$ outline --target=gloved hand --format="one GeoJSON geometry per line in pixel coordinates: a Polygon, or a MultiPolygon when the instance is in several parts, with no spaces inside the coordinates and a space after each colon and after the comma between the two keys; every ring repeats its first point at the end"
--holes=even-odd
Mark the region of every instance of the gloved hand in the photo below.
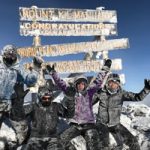
{"type": "Polygon", "coordinates": [[[33,67],[31,65],[28,69],[32,72],[33,71],[33,67]]]}
{"type": "Polygon", "coordinates": [[[112,64],[112,60],[110,59],[106,59],[104,62],[104,64],[102,68],[102,70],[106,71],[110,71],[111,66],[112,64]]]}
{"type": "Polygon", "coordinates": [[[150,80],[146,79],[144,80],[145,88],[150,90],[150,80]]]}
{"type": "Polygon", "coordinates": [[[55,69],[56,64],[51,65],[53,66],[49,65],[48,66],[47,64],[46,69],[49,74],[53,74],[51,73],[56,72],[55,69]]]}
{"type": "Polygon", "coordinates": [[[76,90],[74,86],[72,85],[74,84],[69,83],[69,87],[68,85],[66,89],[65,95],[69,97],[74,97],[76,93],[76,90]]]}
{"type": "Polygon", "coordinates": [[[33,62],[34,66],[39,67],[37,68],[41,68],[42,67],[42,63],[45,61],[40,57],[35,56],[33,59],[33,62]]]}

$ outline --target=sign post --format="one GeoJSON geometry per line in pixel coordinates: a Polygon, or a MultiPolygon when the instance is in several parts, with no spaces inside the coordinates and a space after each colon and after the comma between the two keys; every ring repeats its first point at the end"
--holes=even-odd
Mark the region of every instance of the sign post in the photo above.
{"type": "MultiPolygon", "coordinates": [[[[117,21],[117,16],[116,11],[112,10],[106,10],[102,7],[95,9],[97,10],[84,9],[80,9],[46,8],[39,8],[35,6],[30,7],[32,8],[20,7],[19,9],[20,21],[20,35],[25,36],[34,36],[34,46],[28,47],[22,47],[17,50],[19,54],[23,57],[31,57],[37,55],[51,57],[58,56],[62,56],[70,54],[74,54],[83,53],[87,54],[87,57],[85,57],[85,60],[71,61],[60,61],[44,63],[43,66],[44,68],[46,64],[50,64],[57,63],[56,70],[60,73],[74,73],[79,72],[77,73],[88,72],[99,72],[103,64],[103,60],[108,58],[109,51],[121,49],[125,49],[129,47],[129,42],[127,38],[117,39],[111,39],[107,40],[106,38],[109,36],[113,36],[118,34],[116,25],[117,21]],[[47,45],[41,45],[40,36],[96,36],[97,40],[93,41],[74,43],[63,44],[47,45]],[[94,53],[97,55],[94,55],[98,58],[102,55],[102,60],[96,60],[96,58],[93,59],[94,53]]],[[[112,70],[122,70],[122,63],[121,59],[113,59],[112,70]]],[[[25,65],[27,69],[31,64],[28,64],[25,65]]]]}

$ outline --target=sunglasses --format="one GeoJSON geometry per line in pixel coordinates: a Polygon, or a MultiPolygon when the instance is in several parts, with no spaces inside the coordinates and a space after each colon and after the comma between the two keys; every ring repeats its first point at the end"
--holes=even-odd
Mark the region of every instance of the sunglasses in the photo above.
{"type": "Polygon", "coordinates": [[[49,100],[53,97],[51,96],[44,96],[43,95],[42,100],[47,100],[48,99],[49,100]]]}

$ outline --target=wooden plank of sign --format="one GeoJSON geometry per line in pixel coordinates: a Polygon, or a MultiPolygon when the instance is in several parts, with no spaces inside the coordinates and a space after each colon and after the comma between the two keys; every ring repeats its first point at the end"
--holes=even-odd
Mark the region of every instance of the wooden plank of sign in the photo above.
{"type": "Polygon", "coordinates": [[[125,49],[129,47],[129,42],[127,38],[123,38],[121,39],[117,39],[101,41],[89,42],[71,43],[67,44],[49,45],[34,47],[28,47],[20,48],[18,49],[18,53],[23,57],[29,57],[34,56],[37,54],[39,54],[41,56],[58,56],[70,54],[75,54],[85,52],[85,53],[94,52],[98,52],[107,50],[125,49]]]}
{"type": "MultiPolygon", "coordinates": [[[[103,65],[103,60],[93,60],[87,61],[81,60],[77,60],[75,61],[63,61],[53,62],[49,62],[43,63],[43,67],[45,67],[47,65],[54,65],[52,64],[56,63],[56,67],[55,68],[57,72],[62,73],[74,73],[79,72],[77,73],[90,72],[99,72],[103,65]]],[[[121,70],[122,68],[122,63],[121,59],[116,59],[112,60],[112,65],[111,70],[121,70]]],[[[33,65],[31,63],[27,63],[26,65],[25,63],[25,68],[28,68],[33,65]]]]}
{"type": "Polygon", "coordinates": [[[98,35],[96,36],[102,35],[106,36],[115,35],[117,34],[116,24],[105,24],[101,23],[95,24],[64,24],[50,23],[46,23],[32,22],[34,23],[26,22],[21,22],[20,25],[20,35],[27,36],[35,36],[39,35],[46,36],[89,36],[98,35]]]}
{"type": "Polygon", "coordinates": [[[20,7],[19,10],[20,20],[25,21],[44,21],[63,22],[61,21],[66,22],[66,21],[69,22],[106,22],[117,23],[117,16],[116,11],[112,10],[98,10],[100,9],[95,10],[85,9],[69,9],[51,8],[43,8],[31,7],[33,8],[20,7]]]}

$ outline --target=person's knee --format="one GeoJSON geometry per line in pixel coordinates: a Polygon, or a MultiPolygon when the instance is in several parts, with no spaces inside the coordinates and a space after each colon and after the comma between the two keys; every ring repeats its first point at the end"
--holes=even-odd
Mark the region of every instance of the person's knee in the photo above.
{"type": "Polygon", "coordinates": [[[85,136],[87,136],[89,138],[96,138],[100,135],[98,135],[98,131],[95,129],[90,129],[85,132],[85,136]]]}
{"type": "Polygon", "coordinates": [[[5,150],[5,142],[0,140],[0,148],[1,150],[5,150]]]}
{"type": "Polygon", "coordinates": [[[140,146],[138,142],[134,142],[136,143],[131,143],[128,145],[130,149],[131,150],[140,150],[140,146]]]}
{"type": "Polygon", "coordinates": [[[23,150],[40,150],[42,146],[40,141],[38,139],[34,138],[30,138],[26,145],[25,145],[23,150]]]}
{"type": "Polygon", "coordinates": [[[64,149],[67,150],[76,150],[75,146],[70,142],[68,142],[65,147],[64,149]]]}
{"type": "Polygon", "coordinates": [[[100,143],[99,135],[96,129],[89,129],[91,130],[87,130],[85,134],[85,138],[87,147],[87,150],[95,150],[99,149],[100,145],[99,143],[100,143]]]}
{"type": "Polygon", "coordinates": [[[56,138],[52,139],[48,142],[48,144],[46,150],[64,150],[63,145],[59,142],[61,141],[56,138]]]}

